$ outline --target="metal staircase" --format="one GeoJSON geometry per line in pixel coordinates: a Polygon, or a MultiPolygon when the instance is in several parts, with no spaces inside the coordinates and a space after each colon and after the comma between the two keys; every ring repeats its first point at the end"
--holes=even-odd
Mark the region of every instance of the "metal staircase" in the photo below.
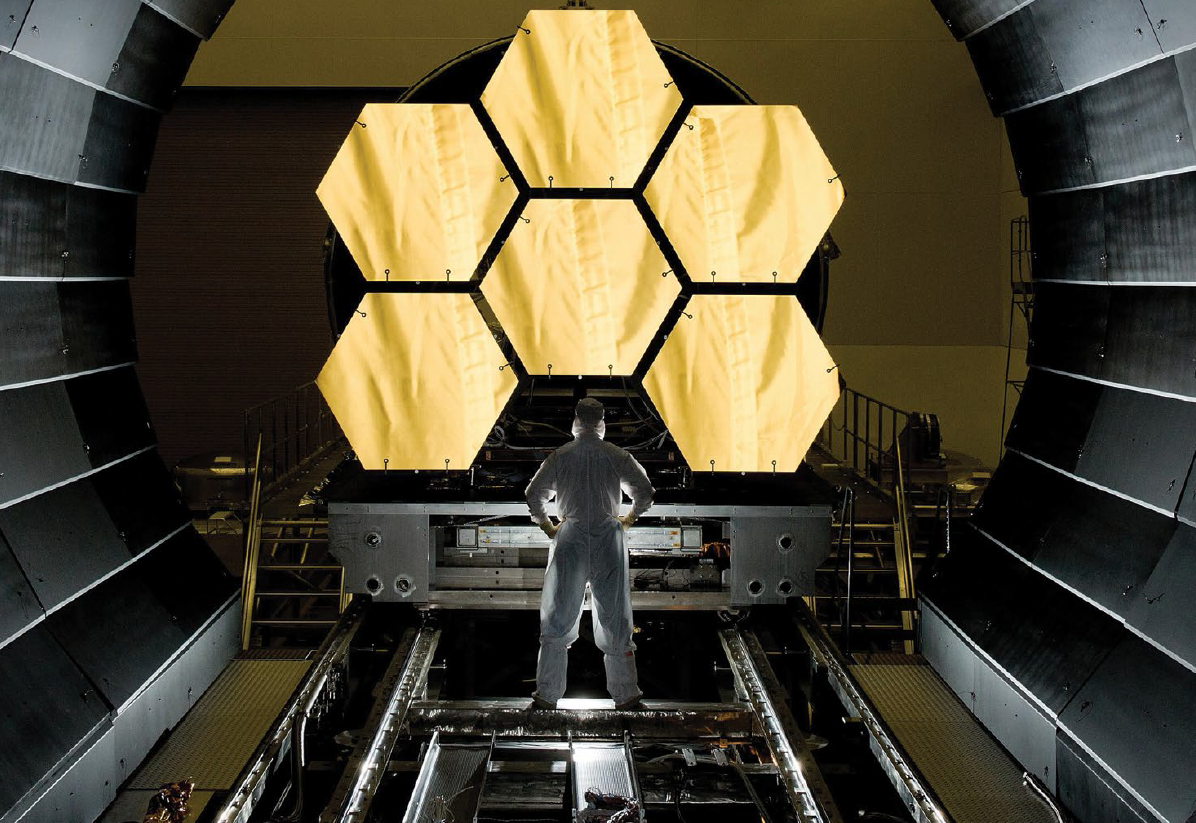
{"type": "MultiPolygon", "coordinates": [[[[326,518],[263,518],[261,474],[255,470],[251,494],[242,585],[242,648],[315,648],[348,605],[350,598],[345,592],[343,567],[329,555],[328,522],[326,518]]],[[[260,440],[255,467],[260,466],[261,452],[260,440]]]]}

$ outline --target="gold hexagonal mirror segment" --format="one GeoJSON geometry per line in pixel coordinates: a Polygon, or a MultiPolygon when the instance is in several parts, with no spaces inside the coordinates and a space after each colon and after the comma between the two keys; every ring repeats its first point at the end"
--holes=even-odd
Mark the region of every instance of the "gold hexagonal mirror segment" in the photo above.
{"type": "Polygon", "coordinates": [[[751,295],[695,295],[680,319],[644,378],[644,385],[692,470],[697,471],[793,472],[797,469],[840,394],[835,364],[797,300],[791,296],[751,295]]]}
{"type": "Polygon", "coordinates": [[[644,195],[694,282],[796,282],[845,199],[842,184],[801,112],[794,106],[695,106],[680,130],[648,184],[644,195]]]}
{"type": "Polygon", "coordinates": [[[530,11],[480,98],[531,187],[632,187],[683,100],[634,11],[570,10],[530,11]]]}
{"type": "Polygon", "coordinates": [[[468,280],[513,204],[518,193],[505,168],[469,106],[442,104],[367,104],[317,189],[317,195],[367,280],[390,281],[468,280]]]}
{"type": "Polygon", "coordinates": [[[633,372],[681,289],[631,200],[538,199],[530,201],[482,283],[482,291],[529,374],[627,375],[633,372]]]}
{"type": "Polygon", "coordinates": [[[472,463],[517,384],[494,339],[469,294],[379,294],[367,294],[317,378],[318,385],[365,469],[466,469],[472,463]]]}

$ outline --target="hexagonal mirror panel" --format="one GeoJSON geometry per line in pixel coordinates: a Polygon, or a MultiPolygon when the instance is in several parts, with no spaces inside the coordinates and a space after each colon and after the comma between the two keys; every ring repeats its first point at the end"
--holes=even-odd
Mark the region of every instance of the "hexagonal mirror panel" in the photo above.
{"type": "Polygon", "coordinates": [[[636,182],[667,126],[680,107],[682,98],[634,11],[570,10],[530,11],[481,96],[482,103],[531,188],[567,187],[630,188],[636,182]]]}
{"type": "Polygon", "coordinates": [[[834,362],[796,299],[787,295],[695,295],[644,377],[644,386],[690,467],[696,471],[792,472],[797,469],[837,399],[840,391],[834,362]]]}
{"type": "Polygon", "coordinates": [[[482,284],[482,291],[529,374],[631,375],[678,295],[680,287],[631,200],[530,200],[482,284]]]}
{"type": "Polygon", "coordinates": [[[317,194],[367,281],[462,281],[471,279],[484,252],[515,202],[517,192],[495,150],[468,105],[367,104],[317,189],[317,194]]]}
{"type": "Polygon", "coordinates": [[[469,294],[396,293],[366,295],[316,380],[364,469],[468,469],[518,383],[469,294]]]}
{"type": "Polygon", "coordinates": [[[794,106],[695,106],[671,144],[645,190],[645,198],[664,229],[691,279],[698,283],[753,282],[796,282],[844,200],[843,186],[801,112],[794,106]]]}

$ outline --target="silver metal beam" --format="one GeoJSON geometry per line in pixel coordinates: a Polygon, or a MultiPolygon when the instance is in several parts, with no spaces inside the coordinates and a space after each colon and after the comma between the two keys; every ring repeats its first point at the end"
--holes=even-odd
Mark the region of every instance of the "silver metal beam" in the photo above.
{"type": "MultiPolygon", "coordinates": [[[[539,608],[541,593],[537,591],[497,590],[434,590],[428,594],[428,605],[432,608],[449,610],[464,609],[535,610],[539,608]]],[[[696,610],[717,611],[730,609],[730,591],[684,592],[631,591],[632,609],[648,611],[677,610],[696,610]]],[[[587,595],[585,608],[589,608],[589,599],[587,595]]]]}
{"type": "Polygon", "coordinates": [[[355,749],[328,805],[319,818],[320,823],[360,823],[365,820],[370,804],[385,773],[398,736],[413,700],[424,693],[432,660],[440,635],[439,628],[424,627],[417,633],[409,630],[385,673],[378,699],[375,703],[365,729],[366,734],[355,749]]]}
{"type": "Polygon", "coordinates": [[[805,738],[785,702],[785,698],[754,633],[733,628],[720,630],[720,638],[738,685],[746,695],[759,722],[792,804],[801,823],[842,823],[842,818],[813,758],[805,744],[805,738]]]}
{"type": "Polygon", "coordinates": [[[626,711],[615,710],[611,701],[587,700],[569,701],[557,710],[532,710],[528,699],[438,702],[430,701],[413,703],[407,717],[407,728],[413,736],[429,734],[437,730],[447,735],[510,738],[595,739],[621,739],[626,730],[636,739],[744,739],[757,732],[754,715],[742,705],[715,703],[694,703],[646,700],[641,709],[626,711]]]}
{"type": "MultiPolygon", "coordinates": [[[[334,502],[329,504],[329,515],[342,514],[362,515],[367,514],[498,516],[512,515],[526,517],[529,513],[525,502],[475,502],[463,501],[439,503],[356,503],[334,502]]],[[[752,506],[655,504],[645,519],[648,523],[656,519],[683,518],[710,518],[743,517],[796,518],[800,517],[829,518],[831,511],[830,505],[792,506],[752,506]]],[[[546,509],[549,514],[557,516],[555,503],[548,503],[546,509]]]]}

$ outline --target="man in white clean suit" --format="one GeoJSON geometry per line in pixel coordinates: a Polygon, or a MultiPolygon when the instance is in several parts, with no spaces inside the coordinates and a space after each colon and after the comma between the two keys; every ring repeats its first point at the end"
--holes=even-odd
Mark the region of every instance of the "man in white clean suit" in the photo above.
{"type": "Polygon", "coordinates": [[[628,559],[623,533],[651,506],[654,490],[644,469],[626,450],[605,441],[604,407],[597,401],[588,397],[577,403],[572,440],[547,457],[525,492],[532,519],[552,540],[542,595],[540,645],[534,706],[552,709],[565,692],[568,649],[577,638],[586,583],[591,586],[595,642],[604,654],[608,691],[619,709],[636,708],[642,700],[635,665],[628,559]],[[546,513],[545,504],[555,495],[561,523],[556,525],[546,513]],[[629,513],[619,517],[622,491],[633,501],[629,513]]]}

